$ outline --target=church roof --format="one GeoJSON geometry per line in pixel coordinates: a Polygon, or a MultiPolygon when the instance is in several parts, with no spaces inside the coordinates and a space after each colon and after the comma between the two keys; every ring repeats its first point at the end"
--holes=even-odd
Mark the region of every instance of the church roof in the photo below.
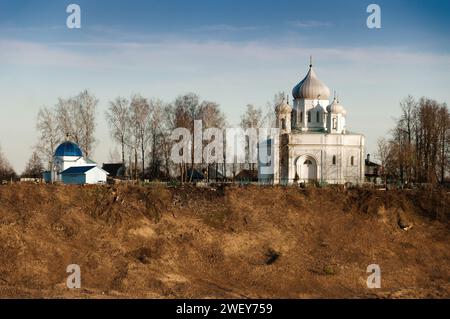
{"type": "Polygon", "coordinates": [[[63,171],[61,174],[83,174],[96,167],[97,166],[72,166],[74,167],[70,167],[63,171]]]}
{"type": "Polygon", "coordinates": [[[312,66],[312,62],[311,62],[309,70],[305,78],[293,88],[292,94],[295,99],[315,99],[328,100],[330,96],[330,89],[322,82],[318,78],[312,66]]]}
{"type": "Polygon", "coordinates": [[[123,176],[124,171],[123,173],[124,164],[122,163],[104,163],[101,168],[110,174],[110,176],[123,176]]]}
{"type": "Polygon", "coordinates": [[[276,106],[276,112],[283,113],[290,113],[292,112],[292,108],[288,103],[286,99],[286,98],[283,97],[282,101],[276,106]]]}
{"type": "Polygon", "coordinates": [[[55,156],[63,157],[64,156],[76,156],[80,157],[83,156],[81,150],[78,145],[72,142],[68,141],[66,141],[57,147],[55,152],[55,156]]]}
{"type": "Polygon", "coordinates": [[[344,105],[340,104],[340,101],[335,98],[334,98],[333,102],[329,105],[327,107],[327,112],[335,114],[343,114],[344,116],[346,115],[346,111],[343,106],[344,105]]]}

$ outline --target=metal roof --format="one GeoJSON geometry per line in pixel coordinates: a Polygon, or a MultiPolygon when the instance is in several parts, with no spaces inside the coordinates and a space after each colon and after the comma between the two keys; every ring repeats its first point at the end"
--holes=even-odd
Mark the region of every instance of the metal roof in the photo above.
{"type": "Polygon", "coordinates": [[[90,170],[96,167],[97,166],[73,166],[63,171],[61,174],[66,174],[64,175],[73,174],[73,175],[80,174],[84,174],[90,170]]]}
{"type": "Polygon", "coordinates": [[[68,156],[76,156],[80,157],[83,156],[81,150],[78,145],[72,142],[68,141],[66,141],[58,146],[55,152],[55,156],[61,156],[59,157],[68,156]]]}
{"type": "Polygon", "coordinates": [[[283,113],[290,113],[292,112],[292,108],[288,103],[285,97],[283,97],[283,99],[276,107],[276,112],[283,113]]]}
{"type": "Polygon", "coordinates": [[[295,99],[314,99],[327,100],[330,95],[330,91],[328,87],[323,83],[319,80],[311,65],[309,71],[304,79],[293,88],[292,94],[295,99]]]}
{"type": "Polygon", "coordinates": [[[335,114],[339,114],[346,115],[346,113],[347,113],[342,104],[340,104],[340,101],[335,98],[334,98],[333,102],[329,105],[327,107],[327,112],[335,114]]]}
{"type": "Polygon", "coordinates": [[[124,164],[122,163],[104,163],[102,167],[102,169],[109,173],[109,175],[114,176],[123,176],[124,170],[124,164]]]}

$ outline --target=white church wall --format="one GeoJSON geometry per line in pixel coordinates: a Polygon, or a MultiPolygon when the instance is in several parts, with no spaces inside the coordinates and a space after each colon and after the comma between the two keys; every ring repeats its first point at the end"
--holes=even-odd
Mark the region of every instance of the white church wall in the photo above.
{"type": "Polygon", "coordinates": [[[335,184],[342,183],[343,176],[342,172],[343,168],[342,163],[345,156],[342,147],[327,147],[324,151],[324,161],[323,166],[324,168],[322,177],[324,181],[331,184],[335,184]]]}
{"type": "Polygon", "coordinates": [[[54,165],[59,166],[60,168],[59,172],[61,172],[71,167],[88,166],[95,166],[95,164],[87,164],[86,160],[82,157],[74,156],[65,156],[61,157],[55,157],[54,161],[54,165]]]}
{"type": "Polygon", "coordinates": [[[364,152],[364,137],[360,135],[326,134],[302,133],[300,134],[292,134],[291,139],[288,164],[289,168],[288,176],[289,184],[293,182],[299,173],[300,162],[307,156],[313,157],[317,165],[317,181],[324,182],[331,184],[342,184],[347,182],[356,183],[362,182],[364,174],[363,162],[364,152]],[[335,155],[335,162],[332,161],[335,155]],[[353,166],[352,163],[352,156],[353,158],[353,166]]]}
{"type": "Polygon", "coordinates": [[[294,102],[295,114],[296,118],[294,122],[294,126],[302,130],[302,131],[324,129],[326,128],[326,117],[323,116],[326,114],[326,108],[329,103],[329,100],[305,100],[295,99],[294,102]],[[320,113],[318,122],[317,119],[316,114],[318,110],[320,113]],[[308,112],[312,112],[311,113],[310,121],[308,121],[308,112]]]}

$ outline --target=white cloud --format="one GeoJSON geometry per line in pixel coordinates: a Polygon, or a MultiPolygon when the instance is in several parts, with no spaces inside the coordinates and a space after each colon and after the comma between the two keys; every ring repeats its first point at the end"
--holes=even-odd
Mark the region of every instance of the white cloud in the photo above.
{"type": "Polygon", "coordinates": [[[309,28],[328,27],[333,25],[333,24],[328,22],[313,20],[307,20],[305,21],[293,21],[289,23],[290,26],[298,28],[309,28]]]}
{"type": "Polygon", "coordinates": [[[308,58],[312,53],[314,60],[352,63],[364,63],[389,66],[395,64],[409,65],[413,67],[418,64],[440,65],[447,68],[450,64],[450,55],[427,52],[414,52],[407,48],[365,47],[358,47],[350,48],[346,47],[326,48],[294,46],[282,43],[275,45],[270,43],[258,42],[193,41],[181,39],[162,40],[158,42],[64,42],[45,44],[33,42],[9,40],[0,40],[0,65],[27,65],[54,66],[84,68],[114,68],[118,69],[153,68],[177,69],[181,68],[186,70],[211,68],[216,69],[237,65],[248,68],[265,63],[267,67],[272,67],[289,62],[302,66],[308,64],[308,58]]]}
{"type": "Polygon", "coordinates": [[[88,56],[82,54],[78,54],[70,50],[64,48],[60,48],[46,44],[42,44],[33,42],[10,40],[0,40],[0,65],[25,65],[64,66],[87,66],[91,65],[88,56]]]}
{"type": "Polygon", "coordinates": [[[229,32],[236,32],[251,31],[255,31],[260,30],[266,28],[262,26],[244,26],[225,24],[215,24],[213,25],[206,25],[190,29],[193,31],[208,31],[229,32]]]}

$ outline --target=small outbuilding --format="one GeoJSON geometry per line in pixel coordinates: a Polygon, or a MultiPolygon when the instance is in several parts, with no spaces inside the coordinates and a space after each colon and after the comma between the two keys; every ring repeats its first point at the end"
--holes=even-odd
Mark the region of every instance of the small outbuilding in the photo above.
{"type": "Polygon", "coordinates": [[[80,147],[75,143],[67,140],[56,148],[50,167],[50,171],[43,172],[43,178],[45,182],[50,183],[79,184],[101,184],[106,183],[108,172],[98,167],[96,163],[87,157],[84,157],[80,147]]]}
{"type": "Polygon", "coordinates": [[[62,182],[65,184],[81,184],[79,185],[87,184],[91,184],[106,183],[108,173],[104,170],[96,166],[76,166],[70,167],[62,172],[61,175],[62,182]]]}
{"type": "Polygon", "coordinates": [[[382,166],[378,163],[371,160],[370,154],[367,154],[367,157],[365,161],[365,177],[367,182],[370,182],[376,184],[380,184],[382,183],[381,174],[382,166]]]}
{"type": "Polygon", "coordinates": [[[125,175],[125,167],[123,163],[105,163],[102,165],[102,169],[109,173],[109,177],[115,178],[120,177],[124,177],[125,175]]]}

